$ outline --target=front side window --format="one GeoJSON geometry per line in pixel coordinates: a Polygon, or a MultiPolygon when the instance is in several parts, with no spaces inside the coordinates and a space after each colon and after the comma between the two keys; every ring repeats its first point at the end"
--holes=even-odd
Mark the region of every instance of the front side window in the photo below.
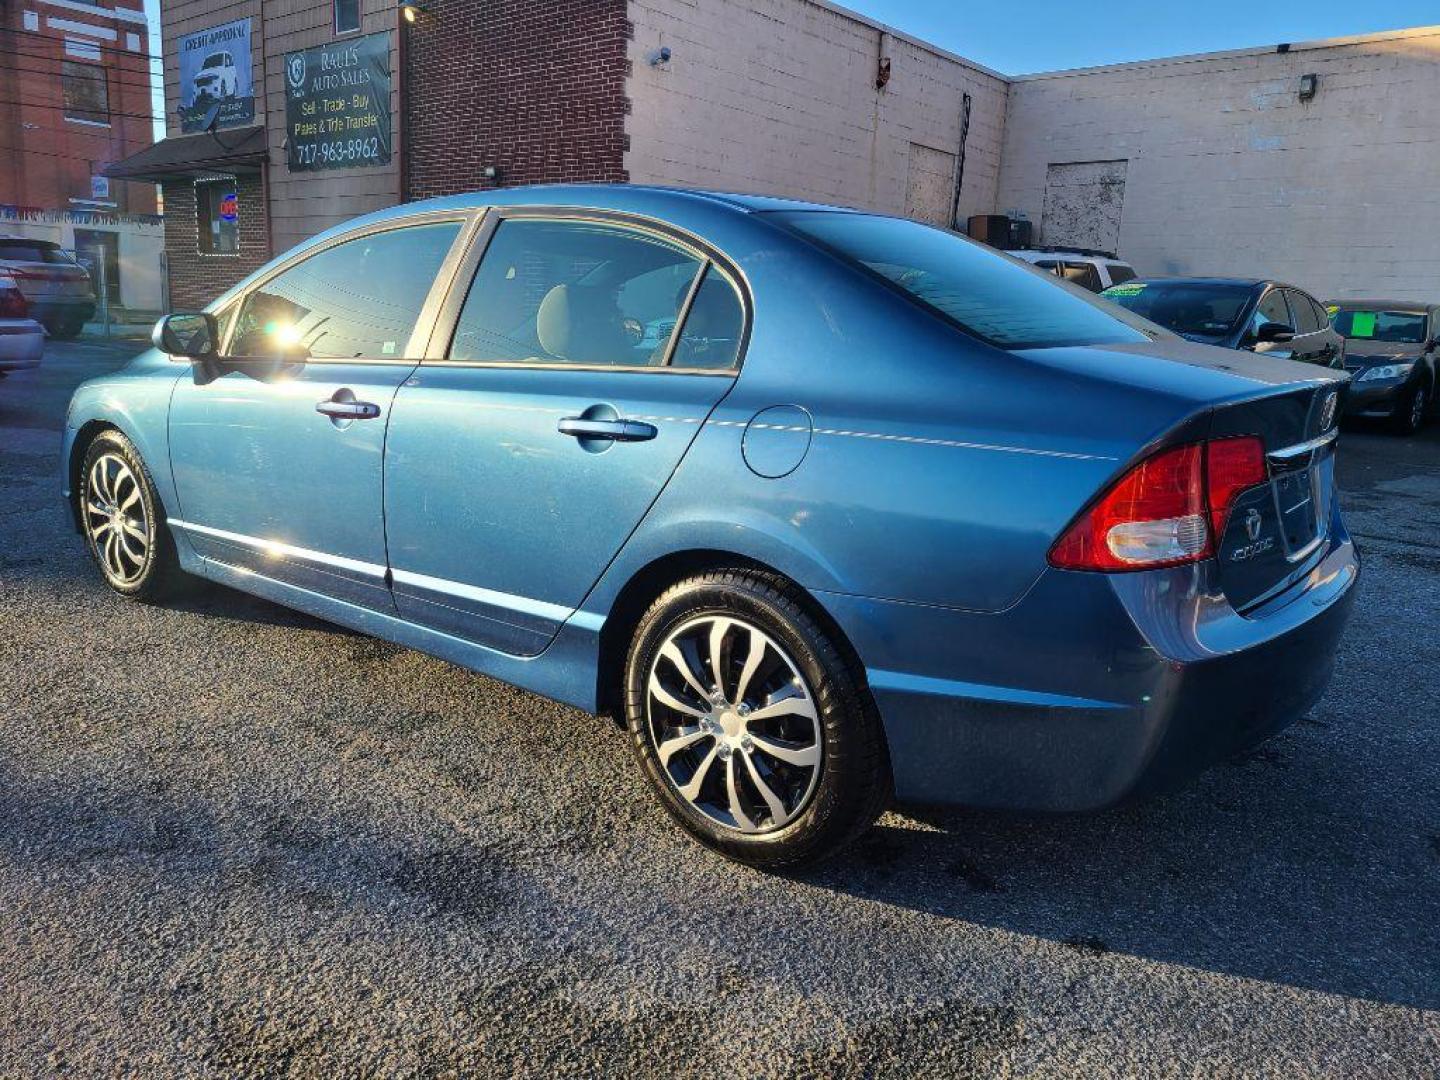
{"type": "Polygon", "coordinates": [[[641,231],[603,223],[536,219],[502,220],[488,245],[461,312],[448,357],[455,361],[499,363],[564,363],[626,367],[680,366],[691,367],[731,367],[737,358],[744,315],[736,290],[719,270],[711,269],[695,294],[688,322],[671,356],[671,338],[704,263],[699,257],[666,240],[641,231]]]}
{"type": "Polygon", "coordinates": [[[195,184],[198,251],[207,254],[233,254],[239,251],[238,224],[238,197],[234,178],[220,180],[200,181],[195,184]]]}
{"type": "Polygon", "coordinates": [[[846,261],[859,264],[925,308],[942,316],[968,333],[999,348],[1016,350],[1048,347],[1146,342],[1152,337],[1111,307],[1080,291],[1039,276],[1013,260],[957,234],[906,220],[838,211],[784,211],[771,216],[846,261]]]}
{"type": "Polygon", "coordinates": [[[403,359],[435,277],[461,229],[460,222],[443,222],[372,233],[331,246],[277,275],[245,296],[228,353],[237,357],[293,357],[315,359],[403,359]]]}
{"type": "Polygon", "coordinates": [[[358,31],[360,27],[360,0],[334,0],[334,21],[336,34],[340,34],[358,31]]]}
{"type": "Polygon", "coordinates": [[[1292,292],[1288,295],[1289,305],[1294,321],[1293,325],[1298,334],[1308,334],[1315,333],[1321,330],[1323,323],[1316,315],[1307,298],[1303,294],[1292,292]]]}
{"type": "Polygon", "coordinates": [[[1341,309],[1335,313],[1333,325],[1342,336],[1354,340],[1371,340],[1396,343],[1419,344],[1426,342],[1426,315],[1421,312],[1392,311],[1369,309],[1341,309]]]}
{"type": "Polygon", "coordinates": [[[62,64],[62,88],[64,115],[67,119],[96,123],[109,123],[110,117],[106,72],[104,66],[65,60],[62,64]]]}
{"type": "Polygon", "coordinates": [[[1137,275],[1133,267],[1126,264],[1112,263],[1107,266],[1112,286],[1121,284],[1135,279],[1137,275]]]}
{"type": "Polygon", "coordinates": [[[1256,337],[1260,327],[1267,323],[1277,323],[1292,326],[1291,316],[1282,291],[1278,289],[1273,289],[1266,293],[1257,306],[1249,325],[1249,336],[1256,337]]]}

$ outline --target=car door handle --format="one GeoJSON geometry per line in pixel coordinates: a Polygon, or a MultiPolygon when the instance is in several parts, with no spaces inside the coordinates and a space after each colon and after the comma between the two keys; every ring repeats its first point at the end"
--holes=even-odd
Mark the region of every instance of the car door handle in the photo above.
{"type": "Polygon", "coordinates": [[[316,403],[315,410],[334,419],[358,420],[379,418],[381,411],[380,406],[373,403],[354,400],[340,400],[326,399],[316,403]]]}
{"type": "Polygon", "coordinates": [[[583,439],[608,439],[620,442],[635,442],[653,439],[658,433],[656,426],[641,421],[617,419],[609,420],[573,417],[560,419],[557,430],[562,434],[583,439]]]}

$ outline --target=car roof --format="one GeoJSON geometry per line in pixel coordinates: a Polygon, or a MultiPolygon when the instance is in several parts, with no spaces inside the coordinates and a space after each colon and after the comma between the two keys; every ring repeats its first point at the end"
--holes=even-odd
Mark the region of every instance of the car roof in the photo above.
{"type": "Polygon", "coordinates": [[[700,189],[620,183],[522,185],[477,191],[403,204],[392,209],[397,215],[432,210],[480,208],[485,206],[524,205],[538,200],[551,205],[622,209],[636,209],[638,204],[649,204],[655,207],[701,202],[724,205],[748,212],[787,211],[816,211],[867,213],[853,208],[771,196],[700,189]]]}
{"type": "Polygon", "coordinates": [[[1412,313],[1425,313],[1437,306],[1436,304],[1409,300],[1364,298],[1360,299],[1326,300],[1326,305],[1345,310],[1355,309],[1362,310],[1382,310],[1412,313]]]}
{"type": "Polygon", "coordinates": [[[1049,258],[1060,258],[1076,260],[1084,260],[1097,263],[1107,264],[1130,265],[1127,261],[1114,256],[1083,251],[1078,249],[1049,248],[1045,249],[1020,249],[1005,252],[1029,261],[1032,257],[1037,260],[1049,258]]]}

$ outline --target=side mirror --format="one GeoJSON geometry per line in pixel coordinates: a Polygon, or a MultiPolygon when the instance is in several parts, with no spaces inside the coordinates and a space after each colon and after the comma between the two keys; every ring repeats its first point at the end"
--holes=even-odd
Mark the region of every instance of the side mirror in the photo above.
{"type": "Polygon", "coordinates": [[[152,344],[158,349],[172,356],[190,359],[207,359],[216,356],[219,342],[218,324],[214,316],[207,313],[177,313],[160,318],[152,332],[152,344]]]}
{"type": "Polygon", "coordinates": [[[1266,322],[1259,326],[1255,334],[1255,340],[1259,343],[1287,343],[1293,340],[1296,335],[1295,329],[1287,324],[1276,322],[1266,322]]]}

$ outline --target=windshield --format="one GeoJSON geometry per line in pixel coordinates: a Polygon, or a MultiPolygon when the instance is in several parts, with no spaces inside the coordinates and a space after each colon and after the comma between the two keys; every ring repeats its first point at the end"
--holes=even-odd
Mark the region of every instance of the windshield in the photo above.
{"type": "Polygon", "coordinates": [[[1253,290],[1249,286],[1230,284],[1130,282],[1105,290],[1101,296],[1180,335],[1218,339],[1227,336],[1236,326],[1248,305],[1253,290]]]}
{"type": "Polygon", "coordinates": [[[1348,339],[1413,344],[1420,344],[1426,341],[1426,317],[1424,313],[1396,311],[1353,309],[1341,309],[1332,314],[1332,323],[1337,332],[1348,339]]]}
{"type": "Polygon", "coordinates": [[[60,264],[69,264],[73,261],[56,246],[45,242],[20,239],[0,239],[0,260],[60,264]]]}
{"type": "Polygon", "coordinates": [[[972,335],[998,347],[1012,350],[1063,346],[1146,342],[1152,337],[1082,291],[957,234],[906,220],[837,211],[792,211],[770,215],[849,262],[857,262],[924,307],[941,315],[972,335]]]}

